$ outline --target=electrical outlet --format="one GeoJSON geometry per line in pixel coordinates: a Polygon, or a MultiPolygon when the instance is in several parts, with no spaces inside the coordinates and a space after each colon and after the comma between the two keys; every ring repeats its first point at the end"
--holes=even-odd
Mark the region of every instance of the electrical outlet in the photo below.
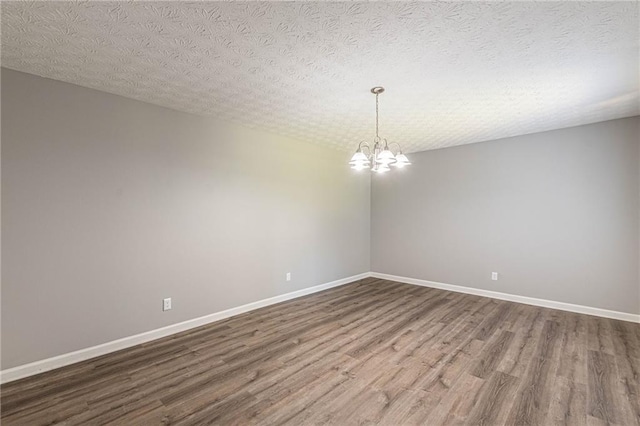
{"type": "Polygon", "coordinates": [[[287,273],[286,274],[286,281],[291,281],[291,273],[289,272],[287,273]]]}
{"type": "Polygon", "coordinates": [[[492,272],[491,279],[494,280],[498,280],[498,273],[496,272],[492,272]]]}
{"type": "Polygon", "coordinates": [[[166,298],[164,299],[163,300],[163,311],[167,311],[172,309],[172,299],[170,298],[166,298]]]}

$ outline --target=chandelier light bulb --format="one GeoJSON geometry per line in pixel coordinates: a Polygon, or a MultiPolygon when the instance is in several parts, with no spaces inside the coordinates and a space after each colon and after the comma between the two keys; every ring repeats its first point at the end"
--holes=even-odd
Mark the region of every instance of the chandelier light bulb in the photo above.
{"type": "Polygon", "coordinates": [[[369,164],[367,163],[360,162],[358,163],[354,163],[351,167],[352,169],[357,170],[361,170],[369,168],[369,164]]]}
{"type": "Polygon", "coordinates": [[[406,166],[411,164],[406,156],[401,152],[395,156],[396,161],[393,165],[398,168],[402,168],[406,166]]]}
{"type": "Polygon", "coordinates": [[[396,161],[396,159],[392,152],[387,148],[384,149],[384,150],[379,153],[376,160],[378,163],[389,164],[390,164],[396,161]]]}
{"type": "Polygon", "coordinates": [[[369,161],[366,155],[360,150],[358,150],[353,156],[351,159],[350,164],[363,163],[367,164],[370,162],[369,161]]]}

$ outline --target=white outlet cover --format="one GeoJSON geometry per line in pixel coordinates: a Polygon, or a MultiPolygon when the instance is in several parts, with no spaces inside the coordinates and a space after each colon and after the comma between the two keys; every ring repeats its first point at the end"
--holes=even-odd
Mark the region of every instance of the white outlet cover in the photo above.
{"type": "Polygon", "coordinates": [[[171,298],[166,298],[164,299],[163,300],[163,311],[171,310],[172,308],[172,302],[171,298]]]}
{"type": "Polygon", "coordinates": [[[289,281],[291,280],[291,273],[287,273],[286,276],[286,280],[289,281]]]}
{"type": "Polygon", "coordinates": [[[492,274],[491,279],[494,280],[498,280],[498,273],[496,272],[492,272],[492,274]]]}

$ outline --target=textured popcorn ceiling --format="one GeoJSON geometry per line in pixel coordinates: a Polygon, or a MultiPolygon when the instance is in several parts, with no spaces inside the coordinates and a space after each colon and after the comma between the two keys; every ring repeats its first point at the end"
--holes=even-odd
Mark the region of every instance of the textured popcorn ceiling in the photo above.
{"type": "Polygon", "coordinates": [[[368,89],[379,84],[388,89],[381,97],[381,136],[402,144],[407,152],[457,145],[635,115],[639,114],[638,2],[379,3],[293,2],[87,2],[2,2],[2,66],[81,85],[196,114],[210,115],[297,138],[340,148],[353,149],[359,141],[374,136],[374,97],[368,89]]]}

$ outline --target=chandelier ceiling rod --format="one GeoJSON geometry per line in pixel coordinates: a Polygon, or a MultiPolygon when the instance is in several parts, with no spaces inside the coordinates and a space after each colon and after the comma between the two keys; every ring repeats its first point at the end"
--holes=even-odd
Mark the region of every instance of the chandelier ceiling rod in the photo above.
{"type": "MultiPolygon", "coordinates": [[[[374,92],[376,96],[376,139],[379,139],[379,94],[378,92],[374,92]]],[[[374,90],[373,88],[372,91],[374,90]]]]}

